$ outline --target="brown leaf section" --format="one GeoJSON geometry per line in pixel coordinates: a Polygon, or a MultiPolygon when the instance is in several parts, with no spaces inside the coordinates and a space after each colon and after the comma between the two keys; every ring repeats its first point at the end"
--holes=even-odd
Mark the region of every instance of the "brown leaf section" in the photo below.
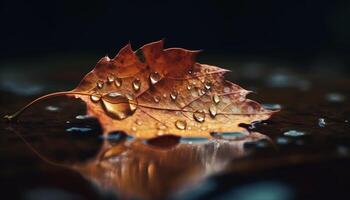
{"type": "Polygon", "coordinates": [[[180,136],[202,136],[209,137],[211,132],[243,131],[238,125],[242,123],[248,124],[254,121],[266,120],[273,112],[264,109],[257,103],[245,97],[250,92],[237,85],[225,80],[223,76],[228,70],[213,66],[198,63],[194,60],[199,51],[191,51],[179,48],[173,48],[163,49],[163,40],[145,45],[134,52],[129,44],[120,50],[118,54],[112,59],[105,57],[98,62],[93,70],[86,75],[76,89],[71,91],[87,103],[88,114],[92,115],[98,118],[103,128],[105,133],[119,130],[140,138],[149,138],[167,134],[172,134],[180,136]]]}

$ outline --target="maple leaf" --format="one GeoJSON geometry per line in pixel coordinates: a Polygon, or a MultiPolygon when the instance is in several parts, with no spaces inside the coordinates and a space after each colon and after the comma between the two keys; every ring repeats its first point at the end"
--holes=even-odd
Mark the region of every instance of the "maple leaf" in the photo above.
{"type": "Polygon", "coordinates": [[[100,122],[105,133],[116,131],[123,131],[130,135],[142,138],[150,138],[167,134],[171,134],[179,136],[202,137],[210,137],[211,132],[244,131],[238,124],[249,124],[254,121],[259,121],[268,119],[274,111],[267,110],[254,101],[245,98],[250,92],[231,82],[225,80],[224,75],[228,70],[209,65],[197,63],[195,58],[199,51],[192,51],[179,48],[173,48],[163,49],[163,39],[143,46],[134,52],[131,47],[130,43],[120,50],[118,54],[112,59],[106,56],[99,60],[94,69],[85,76],[77,87],[71,91],[54,93],[40,97],[13,115],[5,117],[9,119],[16,118],[21,112],[34,103],[50,96],[65,95],[72,95],[86,102],[88,114],[96,117],[100,122]]]}

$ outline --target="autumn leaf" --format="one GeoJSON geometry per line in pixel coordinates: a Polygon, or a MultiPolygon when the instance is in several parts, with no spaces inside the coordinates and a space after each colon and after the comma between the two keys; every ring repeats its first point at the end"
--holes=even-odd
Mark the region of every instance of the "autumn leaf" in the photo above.
{"type": "Polygon", "coordinates": [[[199,51],[192,51],[179,48],[173,48],[163,49],[163,40],[145,45],[134,52],[128,43],[114,58],[104,57],[97,63],[94,69],[85,76],[77,87],[71,91],[54,93],[40,97],[13,115],[5,117],[10,120],[15,118],[33,103],[52,96],[65,95],[74,96],[83,100],[87,106],[87,114],[94,116],[98,119],[105,133],[109,133],[113,131],[123,131],[130,135],[142,138],[150,138],[167,134],[171,134],[179,136],[200,137],[210,137],[211,132],[242,131],[241,123],[249,124],[254,121],[259,121],[268,119],[274,111],[263,109],[257,102],[246,99],[246,95],[250,92],[224,79],[224,74],[229,71],[215,66],[197,63],[195,58],[199,51]]]}

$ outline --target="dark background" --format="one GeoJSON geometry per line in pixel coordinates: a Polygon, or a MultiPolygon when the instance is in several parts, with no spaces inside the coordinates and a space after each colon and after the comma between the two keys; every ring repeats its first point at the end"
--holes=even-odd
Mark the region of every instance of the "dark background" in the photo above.
{"type": "Polygon", "coordinates": [[[224,0],[216,1],[212,0],[192,1],[138,1],[126,0],[122,1],[102,0],[92,2],[80,0],[42,1],[29,1],[25,0],[13,1],[8,0],[0,2],[0,60],[5,61],[18,58],[38,57],[53,54],[80,54],[91,53],[103,56],[106,54],[113,55],[130,40],[135,49],[149,42],[165,38],[167,48],[176,46],[191,49],[205,49],[204,54],[218,54],[260,56],[271,58],[308,61],[317,58],[336,58],[338,62],[347,62],[347,56],[350,50],[350,1],[300,0],[224,0]]]}

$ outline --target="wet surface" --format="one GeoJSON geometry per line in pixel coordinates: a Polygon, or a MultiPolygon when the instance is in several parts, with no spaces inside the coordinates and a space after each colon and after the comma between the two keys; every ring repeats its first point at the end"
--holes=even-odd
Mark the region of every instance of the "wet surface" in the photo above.
{"type": "MultiPolygon", "coordinates": [[[[167,136],[146,141],[141,141],[117,132],[105,137],[97,120],[85,114],[86,109],[83,102],[74,98],[60,97],[49,99],[28,109],[21,117],[18,123],[9,123],[1,121],[0,148],[1,170],[0,169],[2,193],[14,199],[47,199],[52,196],[61,199],[239,199],[335,199],[348,196],[350,157],[350,78],[342,69],[335,68],[330,71],[312,66],[301,67],[297,69],[291,66],[272,63],[239,61],[231,63],[221,63],[214,60],[207,63],[216,63],[222,67],[237,66],[227,78],[254,92],[250,97],[262,103],[265,108],[282,110],[269,120],[244,126],[252,132],[248,137],[238,132],[219,134],[213,134],[213,139],[197,138],[180,138],[167,136]]],[[[53,66],[52,71],[43,71],[46,77],[32,72],[25,76],[26,71],[17,73],[21,65],[17,63],[19,67],[14,69],[6,68],[1,69],[1,83],[0,116],[11,113],[41,94],[73,88],[89,68],[71,68],[70,75],[54,73],[60,71],[53,66]]]]}

